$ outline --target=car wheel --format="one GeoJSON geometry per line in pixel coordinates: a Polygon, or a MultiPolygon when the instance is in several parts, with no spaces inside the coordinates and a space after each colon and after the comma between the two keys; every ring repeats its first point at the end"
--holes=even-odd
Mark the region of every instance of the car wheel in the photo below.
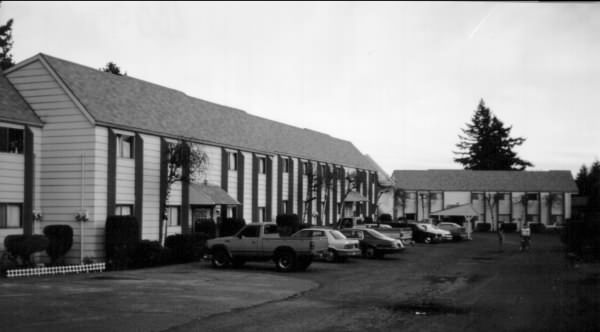
{"type": "Polygon", "coordinates": [[[432,241],[431,237],[427,236],[429,237],[425,237],[424,242],[426,244],[430,244],[432,241]]]}
{"type": "Polygon", "coordinates": [[[286,250],[278,253],[275,258],[276,269],[281,272],[288,272],[293,271],[296,267],[296,258],[295,253],[288,250],[286,250]]]}
{"type": "Polygon", "coordinates": [[[328,250],[325,254],[325,260],[328,262],[334,262],[338,260],[338,256],[335,250],[333,249],[328,249],[328,250]]]}
{"type": "Polygon", "coordinates": [[[213,267],[220,268],[224,268],[228,267],[231,263],[231,259],[228,254],[226,250],[221,248],[214,251],[212,259],[212,263],[213,267]]]}
{"type": "Polygon", "coordinates": [[[371,247],[368,247],[366,250],[366,257],[372,259],[377,257],[377,252],[376,254],[375,248],[371,247]]]}

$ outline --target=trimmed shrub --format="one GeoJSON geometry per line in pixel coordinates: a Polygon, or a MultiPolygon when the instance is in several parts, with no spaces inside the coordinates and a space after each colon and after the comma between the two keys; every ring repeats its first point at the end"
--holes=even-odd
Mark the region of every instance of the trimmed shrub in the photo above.
{"type": "Polygon", "coordinates": [[[545,225],[541,223],[530,223],[531,232],[534,233],[543,233],[545,230],[545,225]]]}
{"type": "Polygon", "coordinates": [[[222,236],[231,236],[237,233],[240,229],[246,225],[246,223],[244,219],[238,218],[228,218],[221,222],[219,235],[222,236]]]}
{"type": "Polygon", "coordinates": [[[379,222],[382,223],[391,223],[392,221],[392,216],[389,214],[381,214],[379,217],[379,222]]]}
{"type": "Polygon", "coordinates": [[[365,217],[363,221],[363,223],[368,224],[370,224],[374,222],[372,217],[368,216],[369,217],[365,217]]]}
{"type": "Polygon", "coordinates": [[[51,259],[51,264],[53,265],[64,264],[64,255],[71,249],[73,242],[73,229],[68,225],[49,225],[44,228],[43,232],[49,240],[49,244],[46,250],[46,252],[51,259]]]}
{"type": "Polygon", "coordinates": [[[142,240],[137,244],[136,249],[132,258],[132,266],[139,268],[147,267],[151,267],[168,264],[173,262],[172,254],[172,250],[167,248],[162,247],[158,241],[142,240]]]}
{"type": "Polygon", "coordinates": [[[517,224],[515,223],[503,223],[502,226],[502,230],[507,233],[512,233],[516,232],[517,228],[517,224]]]}
{"type": "Polygon", "coordinates": [[[23,266],[31,266],[30,255],[36,252],[43,251],[48,247],[49,241],[47,237],[43,235],[7,235],[4,241],[4,245],[7,251],[12,255],[20,259],[23,266]]]}
{"type": "Polygon", "coordinates": [[[177,234],[168,236],[165,240],[165,247],[166,247],[172,250],[172,254],[174,262],[189,262],[196,261],[202,258],[206,251],[206,241],[209,237],[205,234],[201,233],[191,233],[189,234],[177,234]]]}
{"type": "Polygon", "coordinates": [[[287,214],[283,215],[277,215],[276,220],[276,224],[277,224],[280,236],[289,236],[298,231],[300,227],[300,221],[298,215],[294,214],[287,214]]]}
{"type": "Polygon", "coordinates": [[[478,223],[476,226],[476,232],[489,232],[491,229],[491,224],[489,223],[478,223]]]}
{"type": "Polygon", "coordinates": [[[125,269],[131,265],[139,239],[139,225],[137,219],[132,216],[109,216],[106,221],[105,234],[105,247],[107,263],[107,267],[111,269],[125,269]]]}
{"type": "Polygon", "coordinates": [[[202,233],[209,237],[210,238],[215,238],[216,236],[216,226],[215,222],[211,219],[200,219],[195,222],[195,227],[194,232],[197,233],[202,233]]]}

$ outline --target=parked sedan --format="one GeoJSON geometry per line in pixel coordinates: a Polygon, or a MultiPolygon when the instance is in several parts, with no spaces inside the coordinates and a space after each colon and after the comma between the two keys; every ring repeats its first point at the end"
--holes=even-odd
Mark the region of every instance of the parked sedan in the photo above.
{"type": "Polygon", "coordinates": [[[447,222],[442,222],[437,225],[438,228],[449,231],[452,234],[453,240],[458,241],[463,240],[467,240],[468,236],[465,228],[455,223],[447,222]]]}
{"type": "Polygon", "coordinates": [[[351,228],[340,230],[344,235],[350,239],[358,239],[361,252],[366,258],[383,258],[385,254],[391,254],[400,252],[404,250],[404,246],[400,240],[394,239],[382,234],[376,230],[365,228],[351,228]]]}
{"type": "Polygon", "coordinates": [[[427,244],[432,243],[441,242],[445,239],[444,237],[451,239],[452,238],[450,233],[444,230],[437,228],[430,224],[422,223],[408,223],[406,224],[401,224],[402,227],[408,227],[412,229],[412,237],[413,241],[427,244]]]}
{"type": "Polygon", "coordinates": [[[359,241],[355,239],[349,239],[337,230],[321,228],[308,228],[301,230],[292,235],[294,237],[327,238],[328,245],[328,249],[323,253],[323,257],[329,262],[340,261],[345,261],[348,257],[357,256],[361,254],[359,247],[359,241]]]}

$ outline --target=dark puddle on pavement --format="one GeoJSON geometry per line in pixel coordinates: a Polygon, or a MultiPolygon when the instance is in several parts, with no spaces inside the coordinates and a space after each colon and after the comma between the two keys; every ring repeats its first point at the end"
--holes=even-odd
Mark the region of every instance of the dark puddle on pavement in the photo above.
{"type": "Polygon", "coordinates": [[[392,305],[387,306],[386,309],[396,312],[399,312],[411,314],[419,316],[444,315],[448,314],[455,315],[462,314],[466,314],[470,311],[467,309],[454,306],[447,305],[439,303],[429,302],[424,302],[420,303],[400,303],[392,305]]]}

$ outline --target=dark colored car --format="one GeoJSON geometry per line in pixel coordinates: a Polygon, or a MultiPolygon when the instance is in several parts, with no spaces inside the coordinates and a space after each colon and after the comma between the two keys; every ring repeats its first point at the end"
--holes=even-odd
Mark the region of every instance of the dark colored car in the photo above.
{"type": "Polygon", "coordinates": [[[441,234],[427,231],[427,229],[423,227],[419,227],[419,223],[404,223],[400,224],[397,224],[397,227],[406,227],[412,230],[413,241],[421,243],[427,243],[427,244],[435,242],[439,242],[443,241],[441,234]]]}
{"type": "Polygon", "coordinates": [[[442,222],[438,224],[437,225],[438,228],[446,230],[450,232],[454,241],[466,240],[468,239],[468,235],[465,228],[455,223],[447,222],[442,222]]]}
{"type": "Polygon", "coordinates": [[[349,239],[358,239],[360,249],[363,255],[368,258],[383,258],[385,254],[391,254],[398,253],[404,250],[404,246],[400,240],[394,239],[380,233],[373,229],[361,228],[347,228],[340,231],[349,239]]]}

